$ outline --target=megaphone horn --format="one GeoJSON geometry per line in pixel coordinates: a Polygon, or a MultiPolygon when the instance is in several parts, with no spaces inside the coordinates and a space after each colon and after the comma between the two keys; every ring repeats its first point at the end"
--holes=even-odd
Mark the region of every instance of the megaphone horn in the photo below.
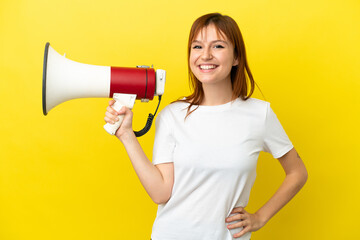
{"type": "MultiPolygon", "coordinates": [[[[146,102],[153,99],[154,95],[159,97],[159,104],[164,91],[166,75],[166,71],[161,69],[153,70],[155,69],[145,66],[139,66],[135,68],[104,66],[100,66],[81,63],[70,60],[56,52],[50,45],[50,43],[46,43],[44,55],[42,100],[43,114],[46,115],[53,108],[61,103],[72,99],[97,97],[108,98],[114,97],[115,103],[112,107],[118,111],[124,106],[132,109],[136,98],[146,102]]],[[[104,129],[113,136],[121,124],[122,118],[114,124],[105,124],[104,129]]],[[[145,131],[135,132],[139,136],[143,135],[145,131]]],[[[147,130],[151,129],[147,122],[147,130]]]]}

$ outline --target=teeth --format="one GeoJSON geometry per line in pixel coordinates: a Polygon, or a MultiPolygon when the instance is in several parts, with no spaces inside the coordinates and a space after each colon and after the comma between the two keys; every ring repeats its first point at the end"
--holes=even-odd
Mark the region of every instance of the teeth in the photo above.
{"type": "Polygon", "coordinates": [[[217,67],[214,65],[200,65],[200,68],[204,70],[211,69],[213,69],[217,67]]]}

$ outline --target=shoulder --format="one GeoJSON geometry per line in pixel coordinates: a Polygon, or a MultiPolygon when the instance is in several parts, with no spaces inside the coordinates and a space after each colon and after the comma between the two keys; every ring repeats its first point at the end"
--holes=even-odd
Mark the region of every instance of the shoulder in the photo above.
{"type": "Polygon", "coordinates": [[[261,112],[266,112],[270,105],[270,102],[263,100],[255,98],[249,97],[251,98],[249,98],[245,100],[241,100],[243,99],[239,98],[239,101],[244,107],[254,111],[261,112]]]}
{"type": "Polygon", "coordinates": [[[189,103],[184,102],[180,101],[178,101],[169,104],[162,109],[159,113],[158,116],[158,118],[164,119],[164,121],[171,121],[178,117],[185,116],[187,111],[187,106],[188,108],[189,103]]]}
{"type": "Polygon", "coordinates": [[[178,101],[171,103],[166,106],[161,112],[165,115],[170,114],[178,114],[184,112],[186,112],[189,105],[189,103],[182,101],[178,101]]]}
{"type": "Polygon", "coordinates": [[[248,121],[253,121],[254,123],[263,125],[266,120],[266,118],[268,114],[270,106],[270,102],[263,100],[255,98],[249,98],[245,100],[243,100],[240,98],[239,102],[238,107],[239,105],[239,113],[243,116],[251,120],[248,121]]]}
{"type": "Polygon", "coordinates": [[[255,105],[258,106],[265,106],[270,103],[268,102],[267,101],[256,98],[251,97],[246,100],[242,100],[241,98],[241,101],[243,101],[249,104],[255,105]]]}

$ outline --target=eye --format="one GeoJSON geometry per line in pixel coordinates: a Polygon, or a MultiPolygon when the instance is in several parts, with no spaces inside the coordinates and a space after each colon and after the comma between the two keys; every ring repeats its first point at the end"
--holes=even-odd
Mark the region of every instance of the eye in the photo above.
{"type": "Polygon", "coordinates": [[[197,45],[195,45],[191,48],[196,49],[201,49],[201,46],[197,45]]]}
{"type": "Polygon", "coordinates": [[[222,45],[218,45],[220,44],[216,45],[215,44],[214,48],[224,48],[224,46],[222,45]]]}

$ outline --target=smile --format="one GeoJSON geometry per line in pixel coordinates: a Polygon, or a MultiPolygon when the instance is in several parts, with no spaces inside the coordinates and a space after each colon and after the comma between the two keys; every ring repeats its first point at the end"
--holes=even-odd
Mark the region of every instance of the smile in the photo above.
{"type": "Polygon", "coordinates": [[[218,67],[217,65],[199,65],[199,67],[201,70],[205,70],[214,69],[218,67]]]}

